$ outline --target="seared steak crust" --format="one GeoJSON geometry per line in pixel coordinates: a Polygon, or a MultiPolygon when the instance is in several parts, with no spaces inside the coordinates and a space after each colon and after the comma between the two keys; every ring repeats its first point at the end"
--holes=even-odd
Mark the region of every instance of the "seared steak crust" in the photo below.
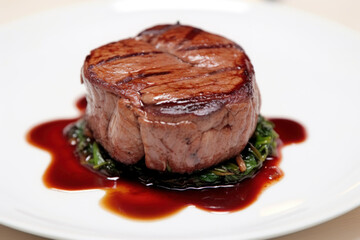
{"type": "Polygon", "coordinates": [[[208,167],[239,154],[254,131],[260,107],[260,95],[255,80],[254,72],[251,62],[241,47],[230,40],[194,27],[177,24],[173,25],[159,25],[143,31],[136,38],[130,38],[108,44],[93,50],[86,58],[82,72],[82,81],[86,84],[88,106],[86,112],[86,119],[95,137],[114,159],[127,164],[135,163],[145,156],[145,164],[150,168],[163,171],[167,168],[174,172],[190,172],[208,167]]]}

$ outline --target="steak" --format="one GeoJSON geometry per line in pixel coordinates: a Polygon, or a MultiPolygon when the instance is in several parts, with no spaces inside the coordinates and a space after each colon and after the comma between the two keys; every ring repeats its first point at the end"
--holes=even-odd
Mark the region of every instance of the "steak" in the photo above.
{"type": "Polygon", "coordinates": [[[253,66],[242,48],[237,44],[223,37],[189,26],[176,24],[172,25],[158,25],[141,32],[138,36],[107,44],[94,50],[87,56],[82,69],[82,80],[87,90],[87,107],[85,117],[94,137],[108,152],[116,160],[126,164],[133,164],[145,157],[145,163],[148,168],[163,171],[168,170],[179,173],[189,173],[209,167],[237,155],[242,151],[255,129],[260,107],[260,95],[255,80],[253,66]]]}

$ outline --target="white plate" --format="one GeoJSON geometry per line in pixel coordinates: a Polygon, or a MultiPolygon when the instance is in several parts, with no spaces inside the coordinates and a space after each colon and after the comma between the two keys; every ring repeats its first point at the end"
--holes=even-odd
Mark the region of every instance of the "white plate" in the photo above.
{"type": "Polygon", "coordinates": [[[360,35],[335,24],[286,8],[269,4],[248,4],[232,1],[163,1],[140,1],[110,1],[84,4],[43,13],[0,27],[0,60],[1,78],[0,99],[1,109],[0,128],[1,164],[0,185],[0,223],[37,234],[54,238],[69,239],[137,239],[142,238],[165,239],[216,239],[267,238],[296,231],[329,220],[360,205],[360,164],[358,150],[360,127],[359,91],[360,87],[360,35]],[[128,220],[114,215],[100,208],[99,201],[105,192],[99,190],[80,192],[65,192],[44,188],[41,177],[50,159],[48,154],[27,144],[24,139],[26,131],[36,124],[51,119],[72,117],[78,114],[73,105],[76,98],[85,93],[79,79],[81,64],[89,50],[105,43],[134,35],[146,27],[160,23],[174,23],[179,20],[185,24],[191,24],[233,39],[245,48],[255,67],[257,79],[262,92],[263,107],[262,112],[268,116],[284,116],[298,120],[306,126],[309,139],[303,144],[291,146],[284,149],[282,167],[286,176],[277,184],[266,190],[257,201],[245,210],[230,214],[214,214],[190,207],[171,217],[157,221],[147,222],[128,220]]]}

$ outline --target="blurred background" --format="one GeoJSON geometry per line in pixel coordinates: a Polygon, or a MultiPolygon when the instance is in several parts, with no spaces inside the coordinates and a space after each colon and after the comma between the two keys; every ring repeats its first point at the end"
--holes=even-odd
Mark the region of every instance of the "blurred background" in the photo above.
{"type": "MultiPolygon", "coordinates": [[[[240,0],[238,1],[253,2],[257,2],[266,1],[284,5],[306,11],[334,21],[347,26],[353,29],[360,31],[360,0],[240,0]]],[[[87,2],[92,0],[14,0],[0,0],[0,24],[8,22],[22,17],[53,8],[64,6],[76,3],[87,2]]]]}
{"type": "MultiPolygon", "coordinates": [[[[338,24],[356,31],[360,32],[360,0],[237,0],[248,2],[260,2],[265,1],[274,4],[284,5],[293,8],[316,15],[331,21],[335,24],[338,24]]],[[[349,213],[327,222],[311,228],[295,233],[275,239],[284,240],[304,239],[351,240],[360,240],[360,207],[349,213]]],[[[89,0],[0,0],[0,25],[5,24],[23,17],[32,15],[40,12],[59,7],[66,6],[76,3],[82,3],[91,1],[89,0]]],[[[9,228],[0,224],[0,239],[11,239],[44,240],[45,238],[38,237],[9,228]]]]}

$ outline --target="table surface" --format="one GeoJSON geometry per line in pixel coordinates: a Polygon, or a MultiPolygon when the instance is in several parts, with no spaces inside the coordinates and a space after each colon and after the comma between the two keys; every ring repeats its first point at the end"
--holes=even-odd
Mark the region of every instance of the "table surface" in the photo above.
{"type": "MultiPolygon", "coordinates": [[[[281,4],[312,13],[339,23],[356,31],[360,31],[360,1],[356,0],[278,0],[280,1],[271,0],[275,4],[281,4]]],[[[360,206],[346,214],[322,224],[316,226],[305,230],[277,238],[275,239],[282,240],[316,239],[339,240],[337,239],[348,240],[360,239],[360,206]]],[[[58,7],[69,5],[78,2],[84,2],[89,0],[20,0],[13,1],[5,0],[0,0],[0,24],[5,24],[23,17],[58,7]]],[[[45,240],[47,239],[12,229],[0,224],[0,239],[10,239],[45,240]]],[[[262,0],[244,0],[252,2],[260,1],[262,0]]]]}

